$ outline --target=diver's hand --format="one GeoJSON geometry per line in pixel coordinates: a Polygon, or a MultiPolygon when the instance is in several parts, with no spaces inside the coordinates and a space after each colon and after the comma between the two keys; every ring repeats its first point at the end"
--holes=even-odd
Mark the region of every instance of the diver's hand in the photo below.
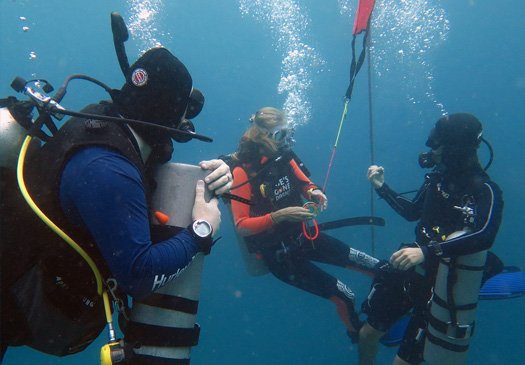
{"type": "Polygon", "coordinates": [[[368,179],[375,189],[380,189],[383,185],[385,180],[384,175],[384,169],[382,166],[372,165],[368,168],[367,175],[368,179]]]}
{"type": "Polygon", "coordinates": [[[208,184],[208,189],[214,192],[215,195],[219,195],[230,190],[233,181],[231,172],[229,167],[223,160],[217,159],[213,159],[215,160],[202,161],[198,164],[203,169],[212,171],[205,179],[206,184],[208,184]]]}
{"type": "Polygon", "coordinates": [[[196,194],[194,203],[192,211],[192,219],[194,220],[201,219],[205,220],[211,224],[213,228],[213,236],[217,233],[219,229],[221,221],[221,215],[220,211],[218,207],[218,199],[215,197],[211,198],[207,203],[204,196],[205,190],[204,180],[198,180],[196,186],[196,194]]]}
{"type": "Polygon", "coordinates": [[[314,218],[314,216],[308,209],[298,206],[291,207],[286,207],[271,213],[271,217],[274,223],[281,223],[286,221],[293,222],[299,222],[308,219],[314,218]]]}
{"type": "Polygon", "coordinates": [[[407,270],[414,266],[418,265],[424,261],[424,255],[422,250],[418,247],[408,247],[394,252],[390,258],[390,262],[394,268],[401,270],[407,270]]]}
{"type": "Polygon", "coordinates": [[[318,206],[320,211],[323,211],[327,209],[328,205],[328,200],[325,194],[320,189],[316,189],[310,192],[310,199],[311,199],[316,202],[318,206]]]}

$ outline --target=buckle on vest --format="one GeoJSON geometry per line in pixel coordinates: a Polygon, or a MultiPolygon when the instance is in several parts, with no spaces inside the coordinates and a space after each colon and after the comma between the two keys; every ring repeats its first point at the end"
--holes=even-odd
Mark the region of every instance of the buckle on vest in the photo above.
{"type": "Polygon", "coordinates": [[[446,336],[451,339],[468,339],[473,335],[475,326],[475,321],[471,324],[462,324],[447,322],[446,336]]]}

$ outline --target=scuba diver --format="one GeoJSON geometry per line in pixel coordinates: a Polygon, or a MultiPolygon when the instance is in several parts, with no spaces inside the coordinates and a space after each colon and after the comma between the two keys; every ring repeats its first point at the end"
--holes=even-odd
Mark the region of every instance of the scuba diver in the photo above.
{"type": "MultiPolygon", "coordinates": [[[[192,78],[184,64],[165,48],[157,47],[147,51],[130,67],[122,67],[127,80],[120,90],[109,90],[112,100],[88,106],[58,129],[47,123],[53,135],[48,137],[41,130],[29,132],[41,137],[42,143],[31,144],[26,159],[24,176],[28,192],[42,211],[87,252],[101,272],[105,282],[118,283],[109,291],[125,306],[129,297],[140,300],[178,276],[199,252],[209,254],[221,221],[217,198],[204,199],[205,186],[217,196],[228,191],[233,180],[229,168],[222,160],[217,159],[199,162],[200,167],[211,172],[195,186],[196,195],[192,212],[193,224],[158,238],[151,230],[150,199],[155,188],[152,173],[157,166],[171,160],[173,150],[172,140],[185,143],[196,136],[191,119],[199,114],[204,102],[202,94],[192,87],[192,78]]],[[[49,354],[64,356],[82,351],[98,336],[105,324],[103,299],[97,292],[97,286],[88,264],[36,217],[20,195],[13,169],[2,165],[1,269],[1,359],[7,347],[25,345],[49,354]]],[[[18,81],[18,88],[39,102],[40,111],[58,116],[62,109],[56,101],[43,96],[29,87],[31,83],[18,81]]],[[[31,115],[11,97],[7,103],[12,117],[31,123],[31,115]]],[[[112,315],[106,305],[106,317],[112,315]]],[[[63,109],[65,115],[76,114],[63,109]]]]}
{"type": "Polygon", "coordinates": [[[292,131],[289,127],[285,112],[272,107],[265,107],[260,109],[250,118],[251,124],[242,137],[237,152],[229,156],[229,163],[233,173],[233,181],[232,192],[246,201],[232,200],[231,207],[236,231],[246,244],[249,252],[257,255],[276,278],[288,284],[333,302],[350,338],[355,341],[361,323],[354,308],[355,293],[341,281],[316,266],[313,261],[356,270],[372,275],[379,260],[355,249],[351,248],[337,239],[317,230],[315,220],[316,213],[327,208],[328,200],[323,191],[308,178],[302,163],[290,148],[292,131]]]}
{"type": "Polygon", "coordinates": [[[379,340],[392,325],[404,315],[412,310],[408,327],[393,364],[420,364],[423,360],[431,364],[464,364],[474,325],[474,318],[483,272],[486,266],[487,251],[493,244],[502,219],[503,202],[501,189],[490,178],[484,169],[479,163],[477,152],[481,140],[488,144],[482,137],[482,124],[474,115],[466,113],[456,113],[444,116],[437,121],[426,142],[431,151],[420,155],[419,161],[422,168],[435,168],[425,175],[425,181],[412,201],[393,191],[385,182],[383,167],[373,165],[368,168],[368,178],[378,194],[383,199],[400,215],[410,221],[418,221],[415,231],[415,242],[404,245],[390,257],[390,265],[406,273],[385,273],[376,277],[367,300],[363,304],[363,311],[368,314],[367,321],[360,330],[359,349],[360,365],[373,364],[377,352],[379,340]]]}

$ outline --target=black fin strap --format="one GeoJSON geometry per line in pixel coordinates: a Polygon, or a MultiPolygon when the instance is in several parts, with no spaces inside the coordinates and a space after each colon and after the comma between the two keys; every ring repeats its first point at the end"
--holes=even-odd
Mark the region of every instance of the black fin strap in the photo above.
{"type": "Polygon", "coordinates": [[[199,302],[197,301],[181,297],[162,294],[157,293],[153,293],[145,298],[137,301],[139,303],[145,304],[149,306],[166,309],[173,310],[190,314],[197,314],[198,306],[199,302]]]}
{"type": "Polygon", "coordinates": [[[360,217],[353,217],[332,221],[317,224],[320,231],[333,229],[350,226],[361,225],[368,225],[385,226],[385,221],[382,217],[368,216],[364,216],[360,217]]]}
{"type": "Polygon", "coordinates": [[[190,365],[190,359],[174,359],[164,358],[147,355],[134,354],[132,358],[129,363],[131,365],[190,365]]]}
{"type": "Polygon", "coordinates": [[[456,305],[452,306],[447,303],[444,299],[440,297],[434,292],[432,299],[433,302],[441,307],[446,309],[463,310],[472,310],[476,308],[477,308],[478,303],[472,303],[460,305],[456,305]]]}
{"type": "Polygon", "coordinates": [[[464,352],[468,351],[469,347],[469,345],[461,345],[453,344],[449,342],[443,340],[433,335],[427,331],[426,336],[430,342],[434,343],[435,344],[448,350],[455,352],[464,352]]]}
{"type": "Polygon", "coordinates": [[[187,328],[167,327],[141,323],[132,321],[129,321],[126,328],[125,339],[128,343],[148,346],[171,347],[188,347],[197,346],[200,332],[200,326],[196,323],[193,328],[187,328]]]}

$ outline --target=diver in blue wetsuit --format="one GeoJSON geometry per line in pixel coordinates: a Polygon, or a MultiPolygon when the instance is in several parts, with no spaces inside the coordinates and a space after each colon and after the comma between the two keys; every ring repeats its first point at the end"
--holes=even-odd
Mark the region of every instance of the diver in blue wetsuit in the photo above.
{"type": "MultiPolygon", "coordinates": [[[[428,333],[428,323],[444,332],[451,338],[448,327],[431,313],[428,306],[436,280],[439,262],[454,262],[460,257],[483,252],[492,246],[502,219],[503,202],[501,190],[490,178],[479,164],[477,150],[481,141],[482,125],[475,116],[465,113],[457,113],[440,118],[425,144],[433,150],[420,156],[420,165],[426,168],[435,166],[434,170],[426,175],[424,183],[413,200],[409,200],[394,192],[384,181],[384,169],[378,166],[370,166],[367,176],[379,195],[398,213],[411,222],[417,220],[415,243],[404,245],[391,255],[390,264],[395,268],[406,272],[401,274],[389,272],[377,276],[367,300],[363,304],[363,309],[368,315],[367,323],[360,330],[360,365],[373,364],[379,340],[388,329],[405,314],[412,310],[411,320],[393,364],[420,364],[423,360],[425,337],[448,351],[466,351],[468,346],[445,343],[428,333]],[[452,233],[463,232],[460,236],[453,238],[452,233]]],[[[476,302],[462,308],[454,307],[452,294],[447,301],[441,301],[434,295],[432,306],[440,305],[447,308],[453,317],[457,316],[457,311],[474,308],[476,302]]],[[[446,293],[452,293],[453,285],[461,285],[462,277],[456,276],[447,284],[446,293]]],[[[457,336],[458,340],[464,340],[473,333],[464,325],[462,334],[457,336]]],[[[479,291],[479,282],[471,285],[476,285],[475,292],[479,291]]]]}
{"type": "MultiPolygon", "coordinates": [[[[26,163],[26,181],[29,192],[41,209],[92,257],[105,279],[115,279],[119,292],[139,300],[177,277],[198,252],[209,253],[220,224],[220,213],[216,197],[207,202],[204,198],[205,183],[217,196],[230,189],[232,178],[229,168],[221,159],[200,162],[201,169],[210,171],[204,182],[197,183],[192,218],[197,223],[163,237],[157,237],[151,225],[150,199],[156,186],[152,174],[155,167],[170,160],[173,152],[172,139],[182,142],[189,141],[179,134],[151,126],[155,124],[181,130],[192,130],[191,119],[202,109],[203,97],[192,85],[192,79],[184,64],[165,48],[153,48],[140,57],[129,69],[124,86],[119,90],[113,90],[111,102],[107,101],[85,107],[83,113],[145,121],[150,125],[134,125],[77,117],[70,119],[34,154],[28,157],[26,163]]],[[[14,219],[8,223],[17,229],[2,231],[2,242],[10,241],[9,233],[15,233],[25,252],[42,253],[32,267],[15,266],[2,279],[2,320],[1,343],[3,350],[8,346],[27,345],[47,353],[62,356],[81,351],[96,338],[105,324],[102,300],[97,292],[93,275],[86,262],[62,242],[54,232],[34,226],[20,226],[21,222],[14,219]],[[38,313],[53,313],[55,317],[41,318],[38,313]],[[20,238],[26,231],[27,237],[20,238]]],[[[2,262],[8,259],[8,249],[2,248],[2,262]]]]}

